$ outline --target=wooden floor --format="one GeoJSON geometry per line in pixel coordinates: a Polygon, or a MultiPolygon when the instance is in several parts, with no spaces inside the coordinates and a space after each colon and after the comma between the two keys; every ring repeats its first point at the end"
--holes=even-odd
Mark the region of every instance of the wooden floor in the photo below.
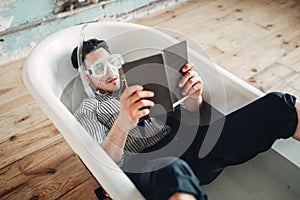
{"type": "MultiPolygon", "coordinates": [[[[231,0],[193,0],[162,12],[133,21],[135,23],[162,28],[176,35],[183,35],[196,44],[195,48],[203,47],[208,56],[218,64],[247,82],[265,92],[278,90],[288,92],[300,97],[300,1],[292,0],[255,0],[251,1],[231,0]]],[[[23,60],[0,67],[0,199],[96,199],[93,190],[99,186],[64,140],[61,135],[47,118],[34,101],[24,86],[22,79],[22,67],[24,60],[23,60]]]]}

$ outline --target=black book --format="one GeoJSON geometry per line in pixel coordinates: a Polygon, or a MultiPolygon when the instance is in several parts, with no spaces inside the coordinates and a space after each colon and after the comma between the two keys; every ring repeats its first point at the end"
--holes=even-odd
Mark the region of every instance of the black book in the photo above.
{"type": "Polygon", "coordinates": [[[155,106],[150,109],[150,115],[155,116],[163,114],[167,112],[174,111],[174,109],[179,103],[185,99],[181,94],[182,89],[178,87],[179,80],[181,79],[183,75],[181,72],[183,66],[188,63],[187,52],[187,45],[186,41],[181,41],[153,55],[146,56],[133,61],[127,62],[122,66],[122,70],[127,84],[128,86],[137,84],[143,86],[144,90],[150,90],[154,92],[155,96],[151,100],[155,102],[155,106]]]}

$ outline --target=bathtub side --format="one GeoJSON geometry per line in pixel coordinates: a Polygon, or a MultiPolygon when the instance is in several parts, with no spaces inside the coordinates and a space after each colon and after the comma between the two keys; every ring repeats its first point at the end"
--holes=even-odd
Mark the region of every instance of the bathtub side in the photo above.
{"type": "MultiPolygon", "coordinates": [[[[23,79],[27,88],[37,103],[61,133],[73,150],[80,158],[102,186],[110,195],[114,199],[118,199],[120,196],[124,199],[143,199],[143,197],[134,185],[118,166],[111,159],[104,151],[89,135],[69,111],[61,102],[59,98],[62,91],[63,87],[69,80],[57,83],[56,81],[58,69],[52,66],[56,66],[59,60],[51,60],[59,58],[55,55],[63,54],[63,55],[67,54],[66,49],[68,39],[64,36],[67,33],[73,33],[79,30],[78,27],[74,27],[62,31],[49,37],[39,44],[31,53],[28,57],[24,65],[23,74],[23,79]],[[86,149],[88,145],[89,150],[86,149]]],[[[71,35],[67,37],[72,37],[71,35]]],[[[72,44],[71,46],[76,46],[72,44]]],[[[69,78],[73,76],[72,74],[69,78]]]]}

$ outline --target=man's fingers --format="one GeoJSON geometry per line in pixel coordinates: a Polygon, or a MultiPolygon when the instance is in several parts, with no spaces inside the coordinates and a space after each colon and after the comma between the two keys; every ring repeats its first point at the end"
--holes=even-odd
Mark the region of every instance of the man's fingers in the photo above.
{"type": "Polygon", "coordinates": [[[121,98],[127,99],[128,98],[134,94],[135,92],[143,90],[143,87],[139,85],[133,85],[128,87],[127,87],[124,92],[121,98]]]}
{"type": "Polygon", "coordinates": [[[191,64],[187,64],[180,70],[184,73],[185,73],[190,70],[193,70],[193,66],[191,64]]]}
{"type": "Polygon", "coordinates": [[[140,100],[136,102],[133,105],[132,104],[130,109],[132,113],[136,113],[143,109],[143,108],[152,107],[154,106],[154,102],[150,100],[145,99],[141,99],[143,100],[140,100]]]}
{"type": "Polygon", "coordinates": [[[141,118],[149,114],[150,113],[150,109],[148,108],[145,108],[141,109],[134,109],[134,111],[130,112],[130,116],[131,118],[134,122],[138,122],[140,118],[141,118]]]}
{"type": "Polygon", "coordinates": [[[136,115],[136,119],[139,120],[139,119],[148,115],[149,115],[150,111],[150,110],[146,108],[141,110],[140,110],[134,115],[136,115]]]}
{"type": "Polygon", "coordinates": [[[150,100],[145,99],[141,99],[130,106],[130,109],[131,117],[134,121],[138,121],[140,118],[145,116],[149,114],[150,110],[149,111],[149,107],[153,107],[154,106],[154,102],[150,100]]]}
{"type": "Polygon", "coordinates": [[[189,79],[182,91],[182,95],[188,95],[190,92],[190,90],[196,90],[201,88],[202,86],[202,79],[199,77],[194,77],[190,79],[189,79]]]}
{"type": "Polygon", "coordinates": [[[144,107],[152,107],[154,106],[154,102],[150,100],[144,99],[142,99],[138,101],[133,105],[132,105],[135,109],[139,110],[143,108],[144,107]]]}
{"type": "Polygon", "coordinates": [[[184,86],[189,80],[190,79],[196,76],[198,76],[197,72],[192,70],[190,70],[186,72],[179,82],[178,85],[180,88],[184,86]]]}
{"type": "Polygon", "coordinates": [[[198,83],[199,84],[196,84],[190,88],[190,89],[186,95],[188,96],[192,96],[193,94],[200,95],[201,95],[202,91],[202,84],[198,83]]]}
{"type": "Polygon", "coordinates": [[[141,99],[145,99],[150,98],[154,96],[154,93],[151,91],[136,91],[130,98],[129,96],[130,100],[129,98],[129,103],[130,105],[133,104],[141,99]]]}

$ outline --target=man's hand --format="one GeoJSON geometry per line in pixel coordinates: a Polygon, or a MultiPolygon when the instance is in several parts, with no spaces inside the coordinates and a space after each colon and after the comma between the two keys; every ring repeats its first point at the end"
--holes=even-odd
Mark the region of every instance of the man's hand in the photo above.
{"type": "Polygon", "coordinates": [[[127,88],[125,90],[120,99],[121,109],[120,108],[120,113],[115,123],[123,132],[127,133],[136,126],[139,121],[139,119],[149,114],[150,112],[149,107],[150,107],[154,106],[154,102],[145,98],[150,98],[154,96],[154,93],[151,91],[143,91],[143,87],[138,85],[134,85],[127,88]]]}
{"type": "Polygon", "coordinates": [[[184,75],[177,85],[181,88],[182,88],[182,95],[187,96],[189,97],[184,101],[184,102],[187,109],[191,111],[197,111],[201,105],[203,100],[202,98],[203,86],[203,82],[197,71],[196,71],[192,65],[188,64],[186,64],[181,70],[184,75]]]}

